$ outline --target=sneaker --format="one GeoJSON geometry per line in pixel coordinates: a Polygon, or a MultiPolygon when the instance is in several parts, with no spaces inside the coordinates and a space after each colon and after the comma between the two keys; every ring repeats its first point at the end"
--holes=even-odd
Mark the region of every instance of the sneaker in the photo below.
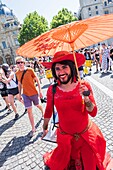
{"type": "Polygon", "coordinates": [[[19,114],[17,112],[14,119],[15,120],[17,120],[19,118],[19,114]]]}
{"type": "Polygon", "coordinates": [[[9,114],[13,112],[11,109],[8,109],[7,114],[9,114]]]}
{"type": "Polygon", "coordinates": [[[91,67],[89,70],[90,71],[92,71],[91,67]]]}
{"type": "Polygon", "coordinates": [[[26,114],[27,113],[27,109],[26,108],[23,114],[26,114]]]}
{"type": "Polygon", "coordinates": [[[104,73],[107,73],[109,71],[105,70],[104,73]]]}

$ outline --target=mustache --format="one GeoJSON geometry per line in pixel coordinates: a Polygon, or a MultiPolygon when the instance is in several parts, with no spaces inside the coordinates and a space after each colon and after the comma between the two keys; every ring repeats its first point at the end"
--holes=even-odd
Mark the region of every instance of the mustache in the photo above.
{"type": "Polygon", "coordinates": [[[67,76],[69,75],[67,74],[59,74],[58,77],[66,75],[67,76]]]}

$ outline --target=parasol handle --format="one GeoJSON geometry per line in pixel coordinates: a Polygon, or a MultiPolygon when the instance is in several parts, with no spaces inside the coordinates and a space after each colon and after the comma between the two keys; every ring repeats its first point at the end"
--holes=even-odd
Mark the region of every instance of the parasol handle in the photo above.
{"type": "Polygon", "coordinates": [[[81,79],[80,74],[78,68],[77,62],[76,59],[75,52],[73,51],[74,60],[77,72],[79,81],[80,81],[80,85],[81,83],[81,79]]]}
{"type": "MultiPolygon", "coordinates": [[[[81,79],[80,74],[78,68],[77,62],[74,50],[73,51],[74,60],[77,72],[79,81],[80,81],[80,86],[81,84],[81,79]]],[[[82,94],[82,112],[84,112],[84,96],[82,94]]]]}

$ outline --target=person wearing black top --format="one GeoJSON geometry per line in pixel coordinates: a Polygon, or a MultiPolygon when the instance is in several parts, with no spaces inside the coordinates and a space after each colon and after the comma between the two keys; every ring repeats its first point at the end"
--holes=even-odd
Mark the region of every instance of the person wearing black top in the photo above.
{"type": "MultiPolygon", "coordinates": [[[[11,111],[8,99],[8,90],[6,84],[1,81],[0,82],[0,93],[6,104],[6,107],[4,109],[5,111],[7,108],[9,113],[11,111]]],[[[2,79],[2,75],[6,73],[4,71],[1,67],[0,70],[0,79],[2,79]]]]}

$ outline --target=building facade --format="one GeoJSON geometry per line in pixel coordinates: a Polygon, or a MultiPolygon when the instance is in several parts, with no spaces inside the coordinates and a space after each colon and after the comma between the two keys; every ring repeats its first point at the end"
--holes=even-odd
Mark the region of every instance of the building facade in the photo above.
{"type": "MultiPolygon", "coordinates": [[[[108,14],[109,14],[113,13],[113,0],[79,0],[80,5],[79,16],[82,18],[80,19],[85,19],[91,17],[99,15],[108,14]]],[[[110,39],[106,41],[109,46],[113,41],[113,38],[110,39]]]]}
{"type": "Polygon", "coordinates": [[[4,63],[8,63],[10,65],[15,63],[16,51],[19,46],[19,43],[17,39],[20,28],[20,24],[18,20],[14,14],[13,13],[11,9],[10,9],[4,4],[0,1],[0,64],[4,63]]]}

